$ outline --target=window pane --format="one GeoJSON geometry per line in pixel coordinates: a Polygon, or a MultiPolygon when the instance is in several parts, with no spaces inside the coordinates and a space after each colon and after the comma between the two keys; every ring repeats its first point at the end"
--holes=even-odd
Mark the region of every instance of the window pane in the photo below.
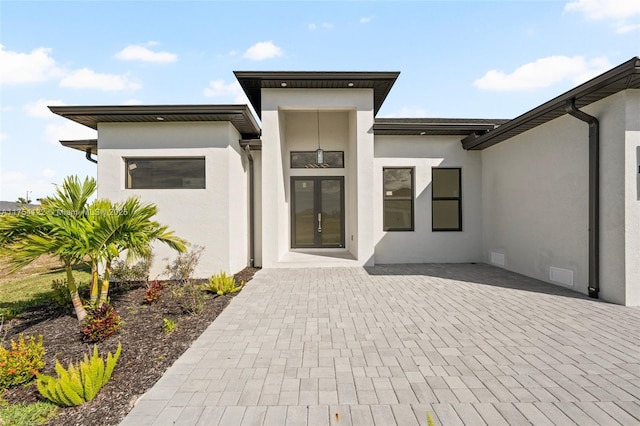
{"type": "Polygon", "coordinates": [[[127,178],[126,187],[130,189],[205,189],[205,158],[132,158],[126,160],[126,166],[127,178]]]}
{"type": "Polygon", "coordinates": [[[457,230],[461,228],[460,224],[459,209],[459,200],[433,200],[433,230],[457,230]]]}
{"type": "Polygon", "coordinates": [[[433,198],[449,197],[454,198],[460,197],[460,169],[441,169],[435,168],[432,169],[433,175],[433,198]]]}
{"type": "Polygon", "coordinates": [[[344,168],[344,151],[323,151],[324,163],[321,165],[317,165],[316,160],[317,156],[316,151],[292,151],[290,154],[290,160],[291,168],[344,168]]]}
{"type": "Polygon", "coordinates": [[[412,217],[413,213],[412,208],[412,200],[385,200],[384,203],[384,225],[383,223],[384,230],[412,230],[412,217]]]}
{"type": "Polygon", "coordinates": [[[294,186],[294,200],[295,222],[295,236],[294,240],[296,245],[314,245],[316,221],[314,211],[314,180],[296,180],[294,186]]]}
{"type": "Polygon", "coordinates": [[[388,199],[391,198],[412,198],[413,194],[412,185],[413,181],[412,176],[412,169],[400,169],[388,168],[383,170],[384,178],[384,198],[388,199]]]}

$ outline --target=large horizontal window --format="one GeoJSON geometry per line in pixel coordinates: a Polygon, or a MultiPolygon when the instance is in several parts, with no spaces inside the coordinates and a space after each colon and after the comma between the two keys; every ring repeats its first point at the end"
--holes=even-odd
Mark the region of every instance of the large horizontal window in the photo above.
{"type": "Polygon", "coordinates": [[[129,158],[125,159],[126,179],[126,189],[205,189],[205,158],[129,158]]]}
{"type": "Polygon", "coordinates": [[[383,229],[386,231],[413,231],[414,227],[414,189],[413,168],[383,168],[383,229]]]}
{"type": "Polygon", "coordinates": [[[344,168],[344,151],[322,151],[323,157],[320,164],[318,164],[317,151],[292,151],[290,154],[290,168],[344,168]]]}
{"type": "Polygon", "coordinates": [[[461,191],[461,168],[432,168],[432,231],[462,231],[461,191]]]}

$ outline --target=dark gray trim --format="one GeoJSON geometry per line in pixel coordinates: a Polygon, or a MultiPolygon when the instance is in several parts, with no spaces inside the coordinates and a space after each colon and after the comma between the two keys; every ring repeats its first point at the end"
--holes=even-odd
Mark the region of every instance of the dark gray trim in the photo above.
{"type": "Polygon", "coordinates": [[[419,136],[430,135],[453,135],[466,136],[475,133],[484,133],[491,130],[508,121],[503,119],[466,119],[444,118],[376,118],[373,128],[375,135],[399,135],[406,136],[415,135],[419,136]]]}
{"type": "Polygon", "coordinates": [[[97,139],[88,139],[84,140],[61,140],[59,141],[61,145],[84,152],[85,154],[89,149],[91,154],[97,155],[97,149],[98,143],[97,139]]]}
{"type": "Polygon", "coordinates": [[[374,115],[376,115],[400,73],[396,72],[355,72],[271,71],[233,71],[236,77],[259,117],[261,117],[261,89],[373,89],[374,93],[374,115]]]}
{"type": "Polygon", "coordinates": [[[119,105],[117,106],[49,106],[50,110],[56,114],[91,128],[97,130],[98,123],[129,122],[137,123],[146,122],[162,123],[166,122],[219,121],[227,121],[234,125],[243,138],[252,138],[259,137],[261,130],[255,118],[247,105],[119,105]]]}
{"type": "Polygon", "coordinates": [[[597,118],[577,109],[575,105],[575,99],[570,99],[566,101],[565,109],[567,113],[576,118],[587,123],[589,127],[589,280],[588,293],[591,298],[598,298],[599,288],[600,253],[599,240],[600,229],[599,224],[600,197],[599,166],[599,122],[597,118]]]}
{"type": "Polygon", "coordinates": [[[244,147],[249,163],[249,174],[248,178],[249,180],[249,254],[250,258],[249,267],[255,267],[255,206],[254,199],[255,195],[254,172],[254,161],[250,149],[250,144],[246,144],[244,147]]]}
{"type": "Polygon", "coordinates": [[[469,150],[482,150],[566,114],[565,107],[567,101],[573,99],[577,109],[591,104],[623,90],[640,88],[640,57],[634,57],[624,63],[529,111],[495,129],[483,134],[477,134],[471,135],[462,140],[463,148],[469,150]]]}

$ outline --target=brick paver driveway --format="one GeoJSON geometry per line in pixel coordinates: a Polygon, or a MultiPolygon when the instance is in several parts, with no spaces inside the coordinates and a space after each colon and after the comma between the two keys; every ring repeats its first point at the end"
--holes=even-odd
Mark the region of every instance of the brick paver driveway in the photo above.
{"type": "Polygon", "coordinates": [[[122,424],[283,425],[402,425],[425,424],[428,411],[438,425],[530,425],[640,425],[640,309],[607,304],[487,265],[398,265],[363,268],[262,270],[151,390],[141,398],[122,424]]]}

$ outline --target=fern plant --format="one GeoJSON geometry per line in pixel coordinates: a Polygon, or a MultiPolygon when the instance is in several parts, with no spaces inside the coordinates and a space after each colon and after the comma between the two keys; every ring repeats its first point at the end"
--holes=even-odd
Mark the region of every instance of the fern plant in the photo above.
{"type": "Polygon", "coordinates": [[[115,353],[108,353],[106,363],[98,354],[98,346],[94,345],[93,353],[90,359],[85,353],[84,359],[77,367],[71,362],[66,370],[57,360],[55,368],[59,377],[38,374],[37,379],[37,388],[41,395],[59,406],[77,406],[93,399],[101,388],[108,382],[121,353],[121,344],[119,344],[115,353]]]}
{"type": "Polygon", "coordinates": [[[244,285],[244,281],[237,287],[234,277],[226,274],[225,272],[220,272],[222,273],[212,275],[209,279],[208,283],[203,284],[203,289],[210,292],[215,293],[218,295],[223,295],[237,292],[241,290],[244,285]]]}

